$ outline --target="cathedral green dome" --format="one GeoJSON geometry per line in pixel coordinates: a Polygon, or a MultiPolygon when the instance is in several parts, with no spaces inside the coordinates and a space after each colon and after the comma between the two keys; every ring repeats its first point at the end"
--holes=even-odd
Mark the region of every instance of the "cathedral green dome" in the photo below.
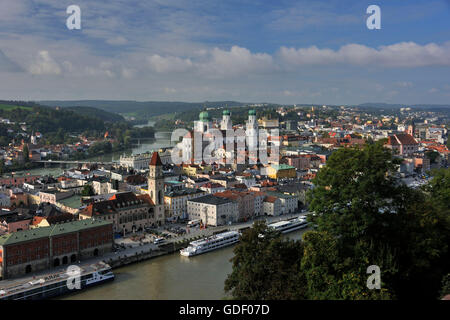
{"type": "Polygon", "coordinates": [[[254,115],[255,116],[256,115],[256,111],[254,109],[250,109],[252,110],[249,110],[248,114],[250,115],[248,116],[254,115]]]}
{"type": "Polygon", "coordinates": [[[209,119],[209,117],[208,112],[204,111],[200,112],[199,116],[199,120],[202,121],[208,121],[209,119]]]}
{"type": "Polygon", "coordinates": [[[230,115],[230,111],[228,110],[224,110],[223,113],[223,115],[225,115],[229,116],[230,115]]]}

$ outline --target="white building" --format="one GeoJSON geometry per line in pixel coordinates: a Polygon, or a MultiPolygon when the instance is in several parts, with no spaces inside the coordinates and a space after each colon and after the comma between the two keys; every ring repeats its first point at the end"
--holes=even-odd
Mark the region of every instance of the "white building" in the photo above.
{"type": "Polygon", "coordinates": [[[188,200],[187,205],[188,215],[190,220],[201,219],[205,225],[214,226],[223,225],[237,221],[238,209],[238,203],[225,198],[217,197],[210,195],[206,195],[192,200],[188,200]]]}
{"type": "Polygon", "coordinates": [[[275,192],[267,191],[267,195],[275,197],[279,199],[281,203],[281,214],[285,214],[294,213],[298,210],[298,197],[291,195],[279,192],[275,192]]]}
{"type": "Polygon", "coordinates": [[[188,218],[187,202],[189,200],[198,198],[207,194],[207,192],[199,189],[193,188],[184,188],[186,189],[167,191],[165,192],[164,201],[165,207],[166,217],[171,220],[184,219],[188,218]]]}
{"type": "Polygon", "coordinates": [[[119,162],[120,165],[124,167],[136,169],[135,170],[147,170],[151,159],[151,154],[149,153],[143,153],[145,154],[140,154],[128,156],[121,156],[119,162]]]}
{"type": "Polygon", "coordinates": [[[263,203],[264,213],[265,215],[276,216],[283,214],[282,213],[282,206],[281,201],[279,198],[272,196],[266,196],[263,203]]]}

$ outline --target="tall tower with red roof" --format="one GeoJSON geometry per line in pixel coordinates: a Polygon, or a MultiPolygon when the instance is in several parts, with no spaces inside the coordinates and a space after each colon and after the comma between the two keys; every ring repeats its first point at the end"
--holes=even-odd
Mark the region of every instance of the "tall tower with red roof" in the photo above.
{"type": "Polygon", "coordinates": [[[154,212],[156,220],[160,225],[164,223],[164,179],[162,169],[162,163],[158,152],[153,152],[149,166],[148,186],[148,190],[150,197],[154,204],[154,212]]]}

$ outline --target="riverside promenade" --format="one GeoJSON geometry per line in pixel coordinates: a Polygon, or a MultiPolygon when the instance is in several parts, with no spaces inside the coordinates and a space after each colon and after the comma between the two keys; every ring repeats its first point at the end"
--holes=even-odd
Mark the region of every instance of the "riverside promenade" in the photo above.
{"type": "Polygon", "coordinates": [[[264,216],[250,221],[215,227],[208,227],[205,229],[191,228],[189,233],[170,239],[159,245],[155,245],[149,236],[144,233],[137,233],[124,238],[116,239],[114,243],[125,246],[116,252],[112,252],[91,260],[94,262],[101,260],[109,264],[112,268],[116,268],[131,264],[178,251],[182,248],[186,247],[191,241],[210,236],[223,231],[232,230],[243,230],[251,227],[255,221],[264,220],[269,223],[295,218],[301,216],[305,216],[307,212],[302,213],[296,213],[273,217],[264,216]],[[139,241],[133,241],[131,236],[140,236],[143,238],[139,241]]]}

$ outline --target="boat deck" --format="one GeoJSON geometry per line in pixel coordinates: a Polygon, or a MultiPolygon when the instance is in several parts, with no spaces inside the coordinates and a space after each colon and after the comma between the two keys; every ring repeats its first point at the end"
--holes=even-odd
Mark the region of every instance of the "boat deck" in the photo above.
{"type": "MultiPolygon", "coordinates": [[[[0,292],[4,291],[4,294],[8,294],[12,292],[17,292],[31,288],[34,286],[39,286],[42,284],[37,281],[44,278],[46,284],[55,283],[66,279],[70,276],[66,273],[68,265],[56,268],[55,268],[30,275],[31,276],[12,279],[8,279],[0,281],[0,292]],[[34,284],[30,284],[31,281],[34,284]]],[[[91,264],[77,265],[81,270],[80,276],[105,268],[109,267],[109,265],[101,261],[91,264]]]]}

